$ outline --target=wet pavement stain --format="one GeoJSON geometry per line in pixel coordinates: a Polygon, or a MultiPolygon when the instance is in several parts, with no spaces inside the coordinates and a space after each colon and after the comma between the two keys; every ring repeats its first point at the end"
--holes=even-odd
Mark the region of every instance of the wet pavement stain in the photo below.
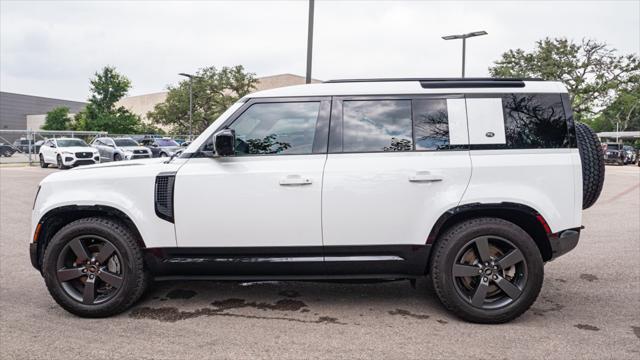
{"type": "Polygon", "coordinates": [[[300,297],[301,295],[297,291],[291,290],[283,290],[285,291],[280,291],[278,294],[285,297],[292,298],[300,297]]]}
{"type": "Polygon", "coordinates": [[[410,317],[418,319],[427,319],[431,316],[427,315],[417,314],[414,314],[406,310],[401,309],[397,309],[393,311],[389,311],[387,312],[391,315],[399,315],[403,317],[410,317]]]}
{"type": "Polygon", "coordinates": [[[582,279],[590,282],[598,280],[598,277],[594,275],[590,274],[581,274],[580,277],[582,279]]]}
{"type": "Polygon", "coordinates": [[[315,320],[308,320],[292,318],[249,315],[226,313],[219,309],[204,308],[193,311],[181,311],[174,307],[155,308],[147,307],[140,307],[132,310],[129,316],[135,319],[149,319],[164,322],[173,322],[205,316],[214,316],[233,317],[251,319],[278,320],[303,323],[316,324],[326,324],[347,325],[343,323],[336,318],[326,316],[322,316],[315,320]]]}
{"type": "Polygon", "coordinates": [[[179,289],[175,289],[166,294],[166,298],[171,299],[189,299],[193,297],[197,294],[195,291],[189,290],[179,289]]]}
{"type": "Polygon", "coordinates": [[[640,339],[640,326],[631,326],[632,329],[636,337],[640,339]]]}
{"type": "Polygon", "coordinates": [[[532,307],[531,309],[534,315],[541,316],[549,312],[558,311],[562,310],[564,307],[564,305],[559,304],[551,300],[546,299],[542,301],[551,305],[551,306],[546,308],[532,307]]]}
{"type": "Polygon", "coordinates": [[[557,278],[556,280],[555,278],[555,281],[563,283],[565,283],[568,281],[566,280],[561,278],[557,278]]]}
{"type": "Polygon", "coordinates": [[[297,311],[308,306],[303,302],[298,300],[286,299],[278,300],[275,304],[271,304],[262,302],[258,303],[254,302],[247,302],[242,299],[231,298],[224,300],[211,302],[211,305],[215,306],[219,310],[224,310],[250,307],[262,310],[291,311],[297,311]]]}
{"type": "Polygon", "coordinates": [[[601,330],[598,327],[587,324],[577,324],[573,326],[575,327],[582,330],[597,331],[601,330]]]}
{"type": "Polygon", "coordinates": [[[448,324],[448,321],[439,319],[440,320],[437,320],[438,323],[443,324],[448,324]]]}

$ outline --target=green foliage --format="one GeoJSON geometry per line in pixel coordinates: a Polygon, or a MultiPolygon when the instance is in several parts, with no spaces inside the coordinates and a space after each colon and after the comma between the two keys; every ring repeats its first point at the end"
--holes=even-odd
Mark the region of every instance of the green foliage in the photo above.
{"type": "MultiPolygon", "coordinates": [[[[255,74],[246,72],[242,65],[231,67],[224,67],[219,70],[214,67],[203,68],[198,71],[192,81],[193,103],[193,133],[198,134],[204,130],[231,105],[254,89],[257,82],[255,74]]],[[[155,106],[154,110],[147,114],[148,118],[158,123],[171,126],[174,133],[187,134],[190,128],[189,117],[189,79],[185,79],[176,86],[168,86],[169,92],[165,101],[155,106]]]]}
{"type": "Polygon", "coordinates": [[[592,118],[603,110],[614,99],[616,90],[637,86],[640,73],[640,60],[636,54],[618,55],[615,49],[611,48],[605,43],[599,43],[593,40],[583,39],[581,43],[576,43],[565,38],[545,39],[536,42],[536,47],[532,52],[527,52],[521,49],[509,50],[488,70],[493,77],[531,77],[562,81],[568,89],[576,119],[583,121],[592,118]]]}
{"type": "Polygon", "coordinates": [[[138,133],[142,123],[140,117],[123,107],[116,107],[116,102],[126,95],[131,85],[130,81],[123,75],[118,73],[114,67],[107,66],[103,68],[101,72],[95,73],[95,78],[90,80],[91,88],[91,92],[88,104],[84,110],[76,115],[74,126],[75,130],[98,131],[105,131],[116,134],[123,134],[138,133]]]}
{"type": "Polygon", "coordinates": [[[72,119],[69,117],[69,113],[70,109],[67,107],[57,107],[47,113],[46,116],[45,123],[42,127],[43,130],[69,130],[71,127],[71,123],[72,119]]]}

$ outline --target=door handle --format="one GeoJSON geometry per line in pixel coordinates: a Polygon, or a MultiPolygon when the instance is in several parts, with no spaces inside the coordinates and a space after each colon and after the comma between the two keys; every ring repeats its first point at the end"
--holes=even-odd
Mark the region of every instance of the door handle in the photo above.
{"type": "Polygon", "coordinates": [[[290,175],[280,180],[279,184],[282,186],[297,186],[308,185],[312,184],[312,179],[310,178],[304,178],[298,175],[290,175]]]}
{"type": "Polygon", "coordinates": [[[433,174],[427,171],[418,171],[415,175],[409,176],[409,181],[412,182],[438,182],[443,180],[442,176],[438,174],[433,174]]]}

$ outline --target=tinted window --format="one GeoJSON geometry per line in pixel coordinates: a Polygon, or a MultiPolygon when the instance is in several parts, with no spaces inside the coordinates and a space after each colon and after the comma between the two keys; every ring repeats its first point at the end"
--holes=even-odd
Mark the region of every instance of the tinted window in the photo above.
{"type": "Polygon", "coordinates": [[[114,139],[115,144],[118,146],[138,146],[138,143],[131,139],[123,138],[121,139],[114,139]]]}
{"type": "Polygon", "coordinates": [[[439,150],[448,148],[449,142],[449,132],[446,99],[420,99],[413,102],[414,130],[414,138],[416,150],[439,150]]]}
{"type": "Polygon", "coordinates": [[[156,143],[161,147],[168,147],[179,146],[174,140],[170,139],[156,139],[156,143]]]}
{"type": "Polygon", "coordinates": [[[315,128],[318,117],[320,102],[296,102],[294,103],[267,103],[255,104],[248,108],[229,128],[234,129],[236,134],[236,155],[271,154],[311,154],[315,135],[315,128]]]}
{"type": "Polygon", "coordinates": [[[504,113],[507,148],[557,148],[568,147],[567,124],[560,94],[510,94],[502,98],[504,113]]]}
{"type": "Polygon", "coordinates": [[[408,151],[413,149],[412,137],[411,100],[368,100],[364,101],[343,101],[343,151],[348,152],[408,151]]]}
{"type": "Polygon", "coordinates": [[[88,146],[83,140],[79,139],[59,139],[61,140],[57,140],[57,143],[58,147],[83,147],[88,146]]]}

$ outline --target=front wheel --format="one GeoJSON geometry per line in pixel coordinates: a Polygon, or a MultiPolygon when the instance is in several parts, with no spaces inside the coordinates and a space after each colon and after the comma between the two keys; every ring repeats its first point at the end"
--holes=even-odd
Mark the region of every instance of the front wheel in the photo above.
{"type": "Polygon", "coordinates": [[[118,153],[117,153],[115,154],[114,155],[114,161],[120,161],[122,160],[122,156],[118,153]]]}
{"type": "Polygon", "coordinates": [[[95,217],[77,220],[65,226],[55,234],[45,252],[43,262],[43,274],[48,290],[56,302],[67,311],[82,317],[105,317],[123,312],[141,297],[149,281],[149,276],[144,267],[142,252],[130,230],[120,223],[106,218],[95,217]]]}
{"type": "Polygon", "coordinates": [[[47,168],[48,166],[48,165],[44,160],[42,153],[39,157],[39,161],[41,169],[42,168],[47,168]]]}
{"type": "Polygon", "coordinates": [[[434,289],[444,306],[459,317],[468,321],[480,323],[504,323],[516,318],[526,311],[535,301],[540,291],[543,280],[543,261],[539,250],[531,237],[523,230],[513,223],[497,218],[478,218],[465,221],[453,226],[436,242],[431,267],[431,272],[434,289]]]}
{"type": "Polygon", "coordinates": [[[57,167],[60,169],[65,169],[67,168],[64,164],[60,155],[58,155],[57,158],[57,167]]]}
{"type": "Polygon", "coordinates": [[[165,153],[163,152],[161,152],[160,155],[160,157],[164,158],[169,156],[165,153]]]}

